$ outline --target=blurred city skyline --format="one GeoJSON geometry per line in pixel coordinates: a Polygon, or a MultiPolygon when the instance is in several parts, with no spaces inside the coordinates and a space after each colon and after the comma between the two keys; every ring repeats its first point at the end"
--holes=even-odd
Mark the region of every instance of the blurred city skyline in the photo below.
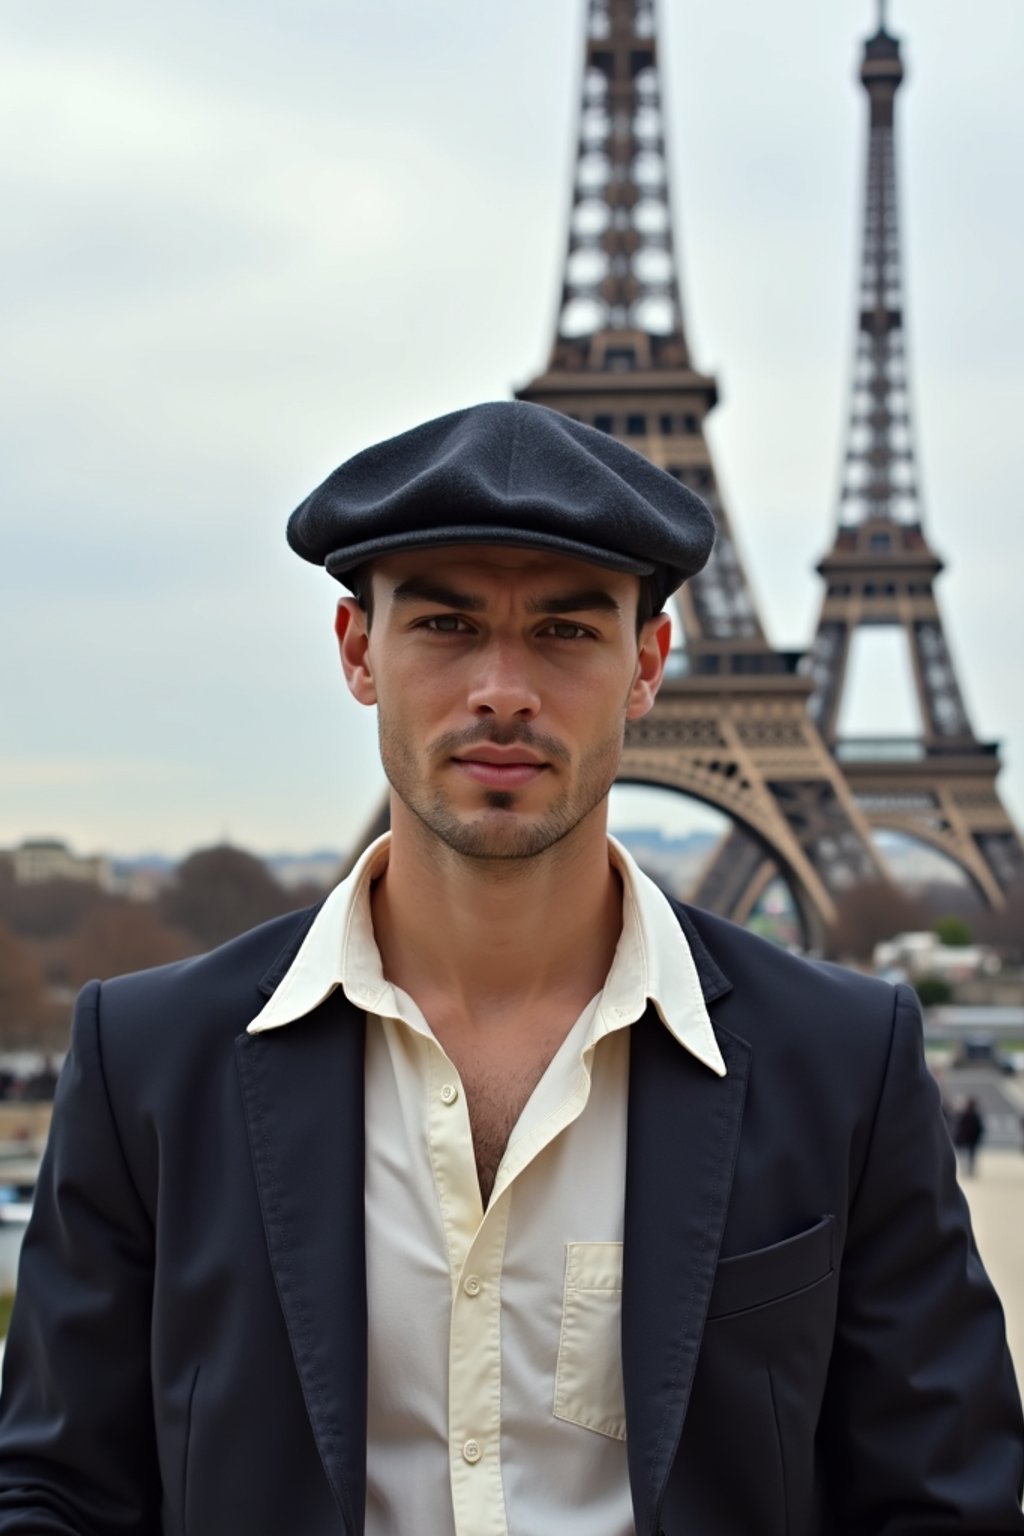
{"type": "MultiPolygon", "coordinates": [[[[345,695],[329,632],[337,586],[285,548],[286,514],[335,464],[369,442],[474,400],[505,397],[545,364],[564,254],[585,7],[582,0],[520,0],[516,7],[382,0],[373,8],[300,0],[293,8],[185,3],[165,14],[112,0],[99,12],[19,1],[10,10],[0,103],[7,202],[0,293],[9,359],[0,413],[5,481],[0,557],[4,623],[0,846],[52,835],[83,851],[179,853],[226,839],[259,851],[347,846],[381,795],[373,717],[345,695]]],[[[752,0],[664,0],[659,9],[676,228],[689,336],[697,365],[718,375],[723,400],[708,423],[719,478],[773,644],[808,645],[821,595],[813,565],[831,543],[854,319],[867,107],[855,70],[878,11],[868,0],[761,7],[752,0]]],[[[1024,29],[1020,0],[980,0],[969,18],[951,0],[892,0],[888,24],[903,39],[909,79],[899,96],[899,169],[917,431],[929,538],[950,566],[937,589],[977,736],[1004,742],[1003,797],[1019,824],[1024,818],[1024,722],[1017,659],[1024,645],[1017,577],[1024,539],[1013,515],[1024,323],[1016,289],[1024,257],[1024,210],[1015,196],[1024,126],[1017,74],[1024,29]]],[[[905,705],[879,661],[855,679],[859,708],[898,722],[905,705]]]]}

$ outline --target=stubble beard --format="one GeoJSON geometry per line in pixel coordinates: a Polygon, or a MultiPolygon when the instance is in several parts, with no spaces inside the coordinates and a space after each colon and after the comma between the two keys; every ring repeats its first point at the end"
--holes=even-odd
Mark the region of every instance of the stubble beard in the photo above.
{"type": "MultiPolygon", "coordinates": [[[[485,789],[481,791],[482,811],[463,812],[457,809],[441,785],[429,788],[427,776],[410,744],[380,709],[378,717],[380,755],[387,779],[400,800],[431,834],[452,851],[466,859],[515,861],[538,857],[567,837],[607,796],[620,766],[624,737],[624,724],[592,747],[581,761],[577,775],[538,818],[519,810],[523,797],[515,791],[485,789]]],[[[524,737],[501,737],[502,745],[524,737]]],[[[488,740],[499,740],[497,731],[488,740]]],[[[570,762],[563,750],[565,764],[570,762]]]]}

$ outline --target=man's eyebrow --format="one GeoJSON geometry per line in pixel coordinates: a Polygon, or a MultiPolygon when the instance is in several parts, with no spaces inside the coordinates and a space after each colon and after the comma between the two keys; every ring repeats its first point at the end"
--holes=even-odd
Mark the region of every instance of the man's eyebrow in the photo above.
{"type": "Polygon", "coordinates": [[[542,596],[529,601],[527,606],[530,613],[559,615],[595,611],[611,613],[617,615],[621,613],[621,606],[611,594],[603,589],[595,588],[542,596]]]}
{"type": "Polygon", "coordinates": [[[395,603],[431,602],[442,606],[467,612],[484,612],[487,605],[485,599],[462,592],[438,582],[414,576],[400,583],[393,591],[392,598],[395,603]]]}

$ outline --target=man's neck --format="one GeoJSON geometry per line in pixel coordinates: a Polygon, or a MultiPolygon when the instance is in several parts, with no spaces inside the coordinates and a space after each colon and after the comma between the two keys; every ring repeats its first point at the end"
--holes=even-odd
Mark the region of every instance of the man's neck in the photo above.
{"type": "Polygon", "coordinates": [[[372,892],[373,928],[387,978],[410,994],[430,1018],[442,999],[445,1012],[480,1028],[486,1020],[496,1028],[553,1008],[574,1015],[602,988],[621,932],[622,912],[621,881],[608,860],[606,809],[603,804],[570,834],[543,854],[520,860],[467,859],[443,845],[401,806],[394,807],[389,863],[372,892]]]}

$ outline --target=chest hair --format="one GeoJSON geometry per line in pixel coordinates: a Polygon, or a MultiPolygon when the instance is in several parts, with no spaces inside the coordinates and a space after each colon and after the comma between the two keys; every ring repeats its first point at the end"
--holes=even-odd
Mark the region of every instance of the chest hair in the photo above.
{"type": "Polygon", "coordinates": [[[484,1208],[488,1204],[500,1164],[512,1132],[557,1047],[552,1047],[529,1061],[516,1063],[456,1062],[466,1095],[478,1179],[484,1208]]]}

